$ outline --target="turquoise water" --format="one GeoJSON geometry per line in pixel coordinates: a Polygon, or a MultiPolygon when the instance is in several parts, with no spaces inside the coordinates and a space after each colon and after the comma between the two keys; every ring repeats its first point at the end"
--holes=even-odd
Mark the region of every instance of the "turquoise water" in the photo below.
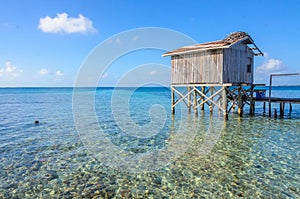
{"type": "MultiPolygon", "coordinates": [[[[0,198],[163,198],[300,198],[300,106],[295,104],[292,115],[287,114],[284,119],[275,119],[262,116],[262,107],[257,107],[255,116],[244,115],[241,119],[235,114],[230,114],[228,121],[222,120],[222,115],[216,110],[211,117],[209,111],[199,112],[198,116],[177,110],[174,119],[170,114],[170,91],[165,88],[142,88],[135,90],[128,102],[128,114],[123,114],[121,107],[127,104],[126,98],[132,90],[124,88],[118,90],[115,103],[111,99],[114,88],[98,88],[95,94],[95,105],[92,109],[96,112],[97,125],[90,120],[89,105],[85,99],[80,105],[87,119],[74,122],[72,88],[2,88],[0,94],[0,198]],[[152,153],[156,155],[150,157],[146,165],[128,157],[146,156],[152,153]],[[120,151],[103,148],[104,135],[120,151]],[[133,121],[138,127],[129,132],[125,130],[131,127],[133,121]],[[159,153],[165,148],[170,149],[165,157],[159,153]],[[75,129],[76,125],[83,126],[84,132],[75,129]],[[40,124],[33,124],[37,119],[40,124]],[[161,105],[152,109],[155,104],[161,105]],[[100,135],[98,128],[103,129],[100,135]]],[[[300,93],[294,88],[284,89],[285,96],[296,96],[300,93]]],[[[94,89],[80,89],[83,99],[89,94],[93,93],[94,89]]],[[[274,95],[281,95],[283,89],[275,89],[274,95]]]]}

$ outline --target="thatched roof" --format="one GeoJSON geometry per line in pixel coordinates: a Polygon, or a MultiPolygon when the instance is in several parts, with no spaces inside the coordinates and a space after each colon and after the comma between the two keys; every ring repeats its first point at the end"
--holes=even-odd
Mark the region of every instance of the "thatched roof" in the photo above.
{"type": "Polygon", "coordinates": [[[233,33],[232,33],[229,35],[224,39],[221,41],[226,42],[232,44],[242,39],[246,38],[250,38],[250,35],[248,33],[244,32],[235,32],[233,33]]]}
{"type": "Polygon", "coordinates": [[[227,36],[225,39],[212,42],[202,43],[203,44],[198,44],[187,46],[182,47],[170,52],[168,52],[162,55],[163,56],[168,56],[172,55],[183,54],[187,53],[196,52],[204,50],[213,49],[217,49],[228,48],[232,45],[238,42],[244,41],[247,44],[252,44],[256,47],[251,49],[253,50],[257,50],[259,52],[254,54],[257,55],[263,55],[262,53],[257,47],[249,34],[245,32],[234,32],[227,36]]]}

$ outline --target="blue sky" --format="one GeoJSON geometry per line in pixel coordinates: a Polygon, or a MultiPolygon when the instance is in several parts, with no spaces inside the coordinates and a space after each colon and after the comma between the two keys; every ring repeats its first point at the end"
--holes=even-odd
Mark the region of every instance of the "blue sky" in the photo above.
{"type": "MultiPolygon", "coordinates": [[[[255,61],[256,73],[255,78],[257,83],[266,83],[268,79],[268,74],[276,72],[300,72],[299,64],[300,28],[300,4],[297,0],[273,1],[254,0],[250,1],[200,1],[167,0],[161,1],[157,0],[147,1],[141,0],[111,1],[89,0],[66,0],[62,1],[54,0],[49,1],[31,0],[26,1],[12,0],[1,0],[0,15],[0,87],[13,86],[73,86],[81,65],[92,50],[98,45],[110,37],[121,32],[136,28],[153,27],[168,28],[187,35],[200,43],[222,39],[231,32],[240,31],[248,32],[262,51],[267,55],[263,57],[257,57],[255,61]]],[[[101,86],[113,86],[125,72],[139,65],[150,63],[159,63],[170,66],[170,59],[161,57],[163,51],[155,50],[145,50],[141,52],[132,53],[115,62],[103,75],[101,86]]],[[[280,83],[299,83],[300,76],[291,78],[286,78],[274,81],[280,83]]]]}

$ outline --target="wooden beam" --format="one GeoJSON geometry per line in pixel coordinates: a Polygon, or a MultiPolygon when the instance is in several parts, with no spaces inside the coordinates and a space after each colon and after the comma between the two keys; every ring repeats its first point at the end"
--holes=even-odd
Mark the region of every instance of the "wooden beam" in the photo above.
{"type": "MultiPolygon", "coordinates": [[[[196,106],[200,106],[205,103],[209,101],[211,103],[210,105],[212,104],[216,106],[221,110],[224,111],[224,109],[218,105],[217,106],[216,102],[215,102],[211,99],[217,95],[222,92],[223,88],[222,88],[212,95],[210,96],[209,97],[204,94],[196,88],[195,90],[202,96],[204,96],[206,99],[196,106]]],[[[196,100],[198,101],[201,99],[196,100]]]]}
{"type": "Polygon", "coordinates": [[[226,87],[223,87],[222,96],[223,103],[224,115],[225,120],[228,120],[228,114],[227,105],[228,105],[227,102],[228,104],[227,99],[227,91],[226,87]]]}
{"type": "Polygon", "coordinates": [[[175,105],[175,100],[174,89],[175,88],[171,87],[171,95],[172,105],[171,110],[172,108],[172,113],[174,116],[175,112],[175,107],[174,103],[175,105]]]}
{"type": "MultiPolygon", "coordinates": [[[[201,88],[201,92],[204,93],[205,93],[205,86],[202,86],[201,88]]],[[[204,106],[205,108],[204,104],[202,105],[201,106],[201,110],[205,111],[204,110],[204,106]]],[[[204,101],[204,97],[202,95],[201,98],[201,102],[204,101]]]]}
{"type": "Polygon", "coordinates": [[[191,110],[191,103],[192,105],[191,99],[191,95],[192,91],[191,93],[191,87],[189,86],[187,87],[188,93],[188,106],[187,104],[189,113],[191,110]]]}
{"type": "Polygon", "coordinates": [[[196,115],[198,111],[197,104],[197,95],[196,86],[193,87],[194,95],[194,101],[193,99],[194,103],[194,111],[196,115]]]}
{"type": "Polygon", "coordinates": [[[185,84],[187,83],[180,84],[176,83],[172,83],[171,86],[181,87],[194,86],[198,87],[205,86],[209,87],[214,86],[225,86],[229,87],[234,85],[231,83],[224,83],[226,84],[219,83],[215,83],[199,84],[185,84]]]}
{"type": "Polygon", "coordinates": [[[238,93],[238,115],[242,116],[243,112],[243,101],[242,90],[241,86],[239,86],[238,93]]]}

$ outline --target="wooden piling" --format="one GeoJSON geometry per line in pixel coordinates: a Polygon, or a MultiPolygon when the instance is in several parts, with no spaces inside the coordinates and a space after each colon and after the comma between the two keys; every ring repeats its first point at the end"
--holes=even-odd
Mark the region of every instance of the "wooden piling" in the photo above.
{"type": "Polygon", "coordinates": [[[275,107],[274,112],[274,117],[277,118],[277,109],[275,107]]]}
{"type": "MultiPolygon", "coordinates": [[[[211,97],[214,93],[214,87],[212,86],[208,89],[210,89],[210,95],[211,97]]],[[[210,112],[212,113],[214,108],[214,104],[210,103],[209,109],[210,107],[210,112]]],[[[211,100],[214,101],[214,97],[212,97],[211,100]]]]}
{"type": "Polygon", "coordinates": [[[228,106],[227,97],[227,91],[226,87],[227,89],[226,85],[224,88],[223,86],[222,96],[223,100],[222,98],[223,102],[224,116],[225,120],[228,120],[228,115],[227,104],[228,106]]]}
{"type": "Polygon", "coordinates": [[[241,86],[239,86],[238,91],[238,115],[241,116],[242,116],[243,112],[243,96],[241,90],[241,86]]]}
{"type": "Polygon", "coordinates": [[[172,114],[175,114],[175,96],[174,89],[175,88],[171,87],[171,93],[172,105],[171,110],[172,108],[172,114]]]}
{"type": "MultiPolygon", "coordinates": [[[[202,86],[201,88],[201,92],[204,93],[205,93],[205,86],[202,86]]],[[[201,110],[205,111],[204,110],[204,104],[201,105],[201,110]]],[[[201,98],[201,102],[204,101],[204,97],[202,95],[201,98]]]]}
{"type": "Polygon", "coordinates": [[[253,99],[253,94],[254,86],[252,83],[250,91],[250,115],[253,115],[255,111],[255,101],[253,99]]]}
{"type": "Polygon", "coordinates": [[[190,113],[191,109],[191,95],[190,90],[191,92],[191,87],[189,86],[187,87],[188,95],[188,110],[190,113]]]}
{"type": "Polygon", "coordinates": [[[194,110],[196,116],[198,114],[197,101],[197,91],[195,85],[194,88],[194,101],[193,99],[194,105],[194,110]]]}
{"type": "Polygon", "coordinates": [[[285,103],[280,103],[280,117],[283,118],[284,116],[284,109],[285,103]]]}

